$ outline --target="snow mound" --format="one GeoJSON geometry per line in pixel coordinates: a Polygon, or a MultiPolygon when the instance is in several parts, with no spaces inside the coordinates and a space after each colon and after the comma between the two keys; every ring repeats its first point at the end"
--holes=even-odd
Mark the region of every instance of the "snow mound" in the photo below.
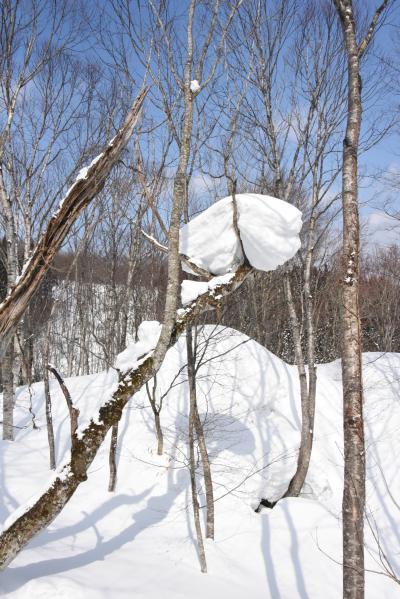
{"type": "MultiPolygon", "coordinates": [[[[341,595],[341,504],[343,469],[341,370],[339,361],[318,366],[317,402],[314,447],[303,496],[280,501],[273,510],[253,511],[261,497],[277,499],[287,486],[295,468],[300,437],[300,400],[297,367],[286,364],[253,340],[231,329],[208,325],[198,330],[198,406],[204,426],[214,483],[216,521],[215,542],[205,541],[209,574],[200,574],[193,532],[188,454],[188,398],[185,337],[169,350],[157,377],[156,400],[165,397],[160,415],[164,438],[164,455],[156,455],[157,442],[153,415],[145,388],[135,395],[124,411],[119,427],[117,492],[108,493],[108,458],[110,434],[93,462],[87,479],[53,523],[30,543],[0,577],[0,595],[8,599],[35,597],[80,597],[79,588],[87,599],[151,599],[161,594],[163,599],[222,599],[241,599],[249,594],[254,599],[338,599],[341,595]]],[[[386,577],[372,572],[382,570],[376,535],[395,570],[399,574],[400,482],[397,457],[400,451],[400,354],[364,354],[365,424],[367,455],[367,513],[371,516],[366,524],[366,599],[396,599],[399,587],[386,577]]],[[[5,521],[10,514],[47,484],[49,477],[44,392],[42,382],[32,384],[32,406],[39,429],[32,430],[29,389],[18,389],[15,417],[16,442],[0,442],[0,521],[5,521]]],[[[82,419],[89,421],[98,404],[111,394],[117,379],[115,371],[71,378],[65,381],[82,419]]],[[[58,465],[68,457],[70,433],[69,412],[56,380],[50,381],[58,465]]],[[[140,343],[157,334],[157,323],[146,323],[139,333],[140,343]]],[[[204,483],[200,464],[197,473],[200,505],[204,505],[204,483]]]]}
{"type": "MultiPolygon", "coordinates": [[[[300,246],[299,233],[302,225],[301,212],[289,203],[267,195],[247,193],[236,195],[238,214],[238,225],[245,254],[251,265],[258,270],[269,271],[274,270],[295,255],[300,246]]],[[[181,228],[180,235],[180,252],[188,257],[198,266],[217,276],[234,271],[245,261],[241,246],[233,225],[233,206],[232,195],[218,201],[181,228]]]]}
{"type": "Polygon", "coordinates": [[[127,344],[129,345],[116,357],[115,366],[118,370],[125,371],[129,370],[137,366],[139,360],[155,349],[161,332],[162,325],[157,321],[143,321],[140,325],[137,333],[138,341],[127,344]]]}

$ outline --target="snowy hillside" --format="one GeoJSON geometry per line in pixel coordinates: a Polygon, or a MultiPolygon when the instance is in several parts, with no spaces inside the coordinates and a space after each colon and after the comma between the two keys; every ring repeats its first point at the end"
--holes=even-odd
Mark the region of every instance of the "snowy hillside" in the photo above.
{"type": "MultiPolygon", "coordinates": [[[[144,389],[133,398],[121,421],[117,489],[114,494],[107,493],[109,437],[91,467],[89,477],[53,524],[30,544],[0,577],[0,592],[8,598],[151,598],[238,599],[248,595],[251,599],[339,598],[342,591],[340,512],[343,480],[341,375],[339,362],[319,366],[314,452],[303,497],[283,500],[272,510],[254,511],[262,497],[277,499],[286,488],[295,466],[300,424],[297,368],[286,364],[258,344],[233,330],[208,326],[203,329],[201,343],[206,350],[198,377],[199,408],[204,421],[211,458],[216,500],[216,541],[205,543],[209,573],[201,575],[194,541],[187,460],[188,393],[185,369],[185,339],[169,351],[157,378],[159,394],[171,387],[160,415],[165,438],[164,456],[157,456],[153,416],[144,389]]],[[[381,561],[383,552],[396,572],[400,573],[400,483],[395,463],[400,451],[400,354],[364,354],[364,374],[366,409],[367,482],[366,568],[382,573],[384,569],[381,561]]],[[[50,478],[42,383],[33,385],[32,405],[38,430],[33,430],[27,388],[19,389],[15,421],[20,427],[15,443],[3,442],[0,450],[1,522],[42,487],[50,478]]],[[[65,380],[84,421],[116,382],[116,371],[65,380]]],[[[69,420],[64,399],[54,379],[51,386],[58,464],[69,448],[69,420]]],[[[366,595],[369,599],[398,597],[399,586],[381,574],[366,572],[366,595]]]]}

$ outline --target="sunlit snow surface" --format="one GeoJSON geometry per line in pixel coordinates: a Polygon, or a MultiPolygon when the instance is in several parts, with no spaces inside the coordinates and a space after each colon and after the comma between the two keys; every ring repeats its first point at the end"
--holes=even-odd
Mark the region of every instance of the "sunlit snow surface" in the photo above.
{"type": "MultiPolygon", "coordinates": [[[[341,569],[342,417],[340,362],[319,366],[314,452],[303,498],[282,500],[273,510],[263,510],[259,515],[253,511],[262,495],[274,500],[283,492],[295,467],[300,421],[297,371],[248,338],[232,330],[207,326],[200,336],[201,349],[210,337],[198,377],[198,399],[211,457],[216,499],[216,539],[206,543],[209,574],[200,574],[194,540],[187,458],[187,434],[188,395],[185,369],[185,339],[169,351],[157,378],[157,394],[174,385],[164,402],[161,418],[165,436],[165,454],[158,458],[152,414],[145,391],[136,394],[125,411],[120,425],[117,492],[107,493],[109,436],[90,469],[89,480],[83,483],[59,517],[21,553],[0,578],[0,594],[11,599],[45,598],[124,599],[133,598],[256,599],[339,599],[341,595],[341,569]]],[[[367,507],[370,523],[366,527],[366,567],[381,571],[376,542],[370,528],[375,526],[385,552],[399,573],[400,483],[397,466],[400,447],[400,354],[364,354],[364,371],[367,459],[367,507]]],[[[8,515],[40,490],[50,478],[42,382],[33,385],[33,408],[39,430],[32,430],[27,388],[19,389],[16,409],[17,441],[0,443],[0,520],[4,522],[8,515]]],[[[91,417],[94,406],[105,399],[118,378],[114,370],[108,373],[65,379],[73,399],[85,420],[91,417]]],[[[67,406],[55,380],[50,381],[58,464],[69,454],[69,424],[67,406]]],[[[367,572],[366,599],[397,598],[398,587],[383,576],[367,572]]]]}

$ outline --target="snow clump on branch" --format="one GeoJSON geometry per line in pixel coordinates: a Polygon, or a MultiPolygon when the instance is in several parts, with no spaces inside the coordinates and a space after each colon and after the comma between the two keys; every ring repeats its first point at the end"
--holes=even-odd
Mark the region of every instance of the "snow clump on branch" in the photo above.
{"type": "MultiPolygon", "coordinates": [[[[239,266],[245,262],[245,256],[250,265],[256,269],[264,271],[274,270],[295,255],[301,245],[299,235],[302,225],[301,212],[289,203],[270,196],[251,193],[235,194],[237,209],[237,222],[240,235],[239,239],[233,223],[233,201],[231,196],[221,199],[181,228],[180,233],[180,251],[198,266],[214,275],[222,275],[236,271],[239,266]]],[[[188,272],[188,267],[182,267],[188,272]]]]}
{"type": "Polygon", "coordinates": [[[115,368],[123,372],[127,371],[138,366],[141,359],[148,356],[149,352],[155,349],[161,332],[161,323],[157,321],[143,321],[140,325],[137,333],[138,341],[130,343],[127,346],[117,357],[115,363],[115,368]]]}

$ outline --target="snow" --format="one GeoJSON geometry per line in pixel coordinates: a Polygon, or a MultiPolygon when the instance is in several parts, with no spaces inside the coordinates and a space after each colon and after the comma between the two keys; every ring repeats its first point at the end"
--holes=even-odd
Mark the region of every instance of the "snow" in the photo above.
{"type": "MultiPolygon", "coordinates": [[[[265,271],[274,270],[295,255],[300,246],[299,234],[302,224],[300,211],[289,203],[266,195],[247,193],[236,195],[238,214],[238,225],[243,246],[247,259],[254,268],[265,271]]],[[[229,196],[218,201],[181,228],[180,235],[180,252],[188,257],[198,266],[215,275],[221,275],[236,270],[244,261],[241,245],[233,225],[233,198],[229,196]]]]}
{"type": "Polygon", "coordinates": [[[74,182],[69,188],[66,193],[64,197],[59,204],[58,210],[56,212],[53,216],[53,218],[58,214],[62,207],[66,197],[68,196],[79,181],[87,179],[89,172],[90,168],[96,164],[100,160],[104,153],[103,151],[93,159],[89,165],[80,169],[74,182]]]}
{"type": "MultiPolygon", "coordinates": [[[[31,508],[42,495],[42,489],[39,489],[36,493],[29,497],[29,499],[10,514],[1,527],[2,531],[7,529],[20,517],[30,510],[31,508]]],[[[64,482],[70,474],[70,468],[67,464],[70,456],[68,454],[68,460],[65,460],[66,463],[58,467],[50,476],[44,486],[49,488],[53,484],[57,478],[64,482]]]]}
{"type": "Polygon", "coordinates": [[[233,277],[235,273],[227,273],[226,275],[222,275],[217,277],[213,277],[210,281],[206,282],[192,281],[188,280],[184,280],[181,285],[181,297],[182,305],[184,306],[196,300],[198,296],[210,291],[214,289],[219,285],[223,285],[229,283],[233,277]]]}
{"type": "MultiPolygon", "coordinates": [[[[109,435],[90,468],[88,481],[82,484],[57,519],[28,545],[0,577],[0,595],[8,599],[55,597],[95,599],[153,599],[161,595],[163,599],[242,599],[245,595],[257,599],[338,599],[341,595],[341,505],[343,466],[341,372],[340,361],[318,366],[317,408],[313,454],[303,496],[280,501],[273,510],[253,511],[261,497],[278,498],[293,474],[300,435],[300,403],[297,371],[251,339],[230,329],[208,325],[199,333],[201,352],[207,342],[205,360],[198,373],[198,401],[208,444],[215,487],[216,540],[205,542],[209,573],[201,575],[194,541],[187,456],[188,388],[184,368],[164,402],[160,416],[165,438],[165,454],[157,457],[153,415],[144,389],[136,395],[125,411],[119,427],[117,491],[113,494],[107,493],[109,435]]],[[[363,354],[367,461],[367,513],[371,516],[366,526],[366,568],[381,571],[377,546],[371,528],[376,526],[386,555],[399,573],[400,482],[397,464],[400,451],[400,354],[363,354]]],[[[33,406],[40,429],[31,430],[27,388],[18,389],[15,422],[19,426],[15,442],[0,442],[0,521],[4,521],[44,487],[54,475],[49,472],[43,384],[33,384],[33,406]]],[[[117,378],[116,371],[69,379],[65,381],[82,418],[89,419],[99,401],[110,395],[117,378]]],[[[50,381],[58,465],[69,458],[69,418],[66,403],[55,379],[50,381]]],[[[157,394],[165,392],[186,362],[184,337],[169,351],[157,378],[157,394]]],[[[366,571],[366,599],[396,599],[399,587],[385,576],[366,571]]],[[[204,506],[203,479],[199,468],[200,502],[204,506]]]]}
{"type": "Polygon", "coordinates": [[[190,90],[192,93],[196,93],[200,91],[201,87],[198,81],[196,80],[192,80],[190,83],[190,90]]]}
{"type": "Polygon", "coordinates": [[[124,372],[136,367],[141,359],[142,359],[153,350],[155,349],[161,332],[162,325],[157,321],[145,321],[140,324],[137,334],[138,341],[136,342],[129,343],[126,349],[117,356],[115,366],[117,369],[124,372]]]}
{"type": "Polygon", "coordinates": [[[103,155],[103,152],[98,155],[91,161],[90,165],[81,169],[78,174],[75,181],[76,182],[87,178],[89,170],[93,166],[100,160],[103,155]]]}

